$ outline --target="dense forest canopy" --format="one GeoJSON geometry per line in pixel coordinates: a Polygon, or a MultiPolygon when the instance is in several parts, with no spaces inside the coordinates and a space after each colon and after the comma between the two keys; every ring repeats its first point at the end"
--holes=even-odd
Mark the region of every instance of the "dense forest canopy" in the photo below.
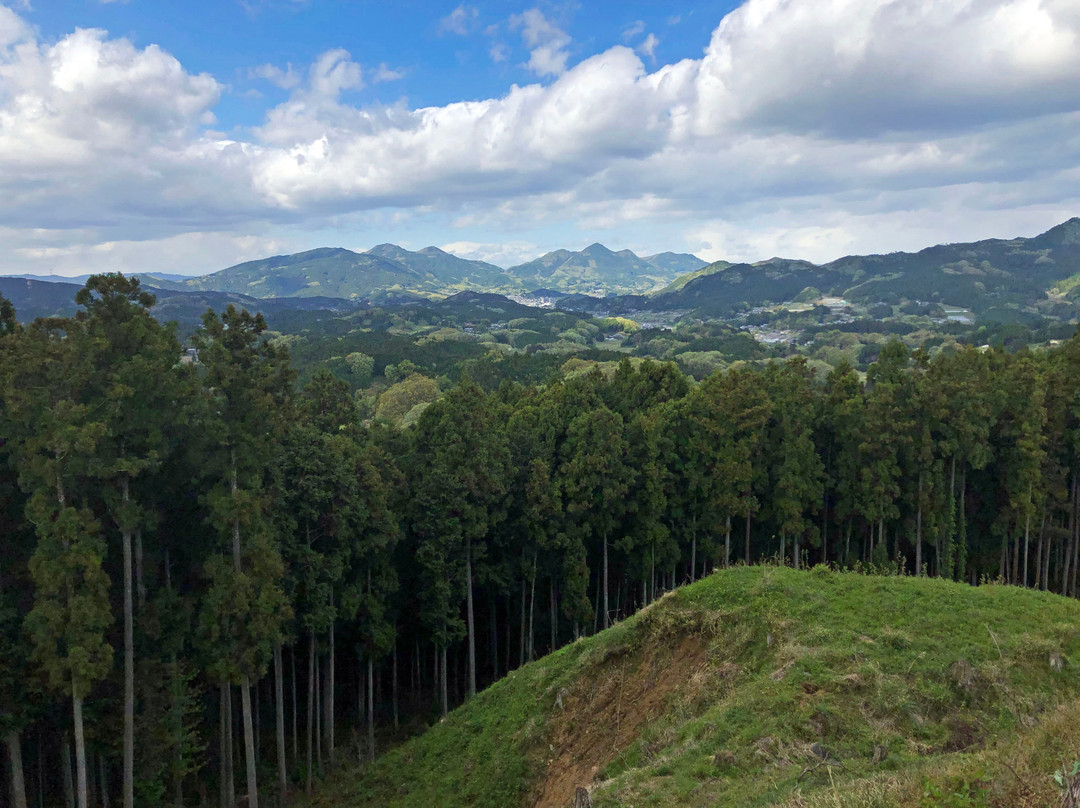
{"type": "MultiPolygon", "coordinates": [[[[300,384],[282,340],[271,340],[263,316],[233,308],[207,312],[195,337],[197,361],[186,361],[174,332],[149,315],[155,300],[135,280],[108,274],[91,278],[77,297],[78,315],[17,324],[13,307],[0,297],[0,713],[13,804],[203,804],[212,790],[224,806],[307,787],[344,755],[373,756],[380,745],[435,718],[524,662],[619,620],[669,589],[720,567],[769,559],[797,567],[826,564],[1040,588],[1075,596],[1080,528],[1080,335],[1040,352],[959,346],[934,354],[890,340],[862,375],[843,359],[827,371],[801,358],[728,366],[695,382],[674,363],[624,358],[607,374],[582,361],[578,373],[524,383],[457,373],[407,421],[372,406],[326,367],[311,367],[300,384]]],[[[412,413],[424,379],[402,363],[387,375],[412,413]]],[[[354,350],[337,370],[371,377],[373,361],[354,350]]]]}

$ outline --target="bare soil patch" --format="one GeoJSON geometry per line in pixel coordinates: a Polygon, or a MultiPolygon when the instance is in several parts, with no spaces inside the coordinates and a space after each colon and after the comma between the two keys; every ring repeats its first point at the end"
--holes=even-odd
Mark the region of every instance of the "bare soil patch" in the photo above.
{"type": "Polygon", "coordinates": [[[705,637],[690,635],[668,643],[649,643],[646,648],[605,661],[591,674],[580,678],[571,691],[560,693],[563,709],[553,715],[548,739],[547,768],[534,793],[533,808],[564,808],[573,804],[577,787],[589,787],[598,773],[636,740],[645,726],[663,714],[676,694],[685,695],[705,681],[706,677],[696,675],[707,665],[708,656],[705,637]]]}

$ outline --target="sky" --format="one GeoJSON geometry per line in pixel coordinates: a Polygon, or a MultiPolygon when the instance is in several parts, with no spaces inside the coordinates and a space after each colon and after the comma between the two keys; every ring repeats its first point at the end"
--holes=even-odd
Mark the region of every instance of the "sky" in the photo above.
{"type": "Polygon", "coordinates": [[[415,250],[430,245],[508,267],[557,248],[580,249],[595,241],[644,255],[664,251],[691,252],[707,260],[762,260],[776,255],[822,262],[848,254],[913,250],[941,242],[1034,235],[1080,213],[1080,0],[759,0],[712,2],[468,2],[341,0],[9,0],[0,4],[0,273],[75,274],[108,271],[201,274],[254,258],[330,245],[362,250],[387,241],[415,250]]]}

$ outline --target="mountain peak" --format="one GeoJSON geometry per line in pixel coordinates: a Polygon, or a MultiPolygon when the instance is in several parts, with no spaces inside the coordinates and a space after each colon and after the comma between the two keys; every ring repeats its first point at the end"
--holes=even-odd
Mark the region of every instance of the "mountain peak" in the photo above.
{"type": "Polygon", "coordinates": [[[1047,241],[1058,244],[1073,244],[1080,243],[1080,217],[1072,217],[1066,221],[1052,228],[1039,236],[1035,239],[1042,241],[1047,241]]]}

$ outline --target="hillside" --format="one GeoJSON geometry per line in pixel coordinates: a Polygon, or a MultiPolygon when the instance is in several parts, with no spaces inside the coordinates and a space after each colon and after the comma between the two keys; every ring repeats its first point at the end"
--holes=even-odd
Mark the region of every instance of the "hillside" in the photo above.
{"type": "MultiPolygon", "coordinates": [[[[272,320],[281,313],[298,311],[344,313],[352,312],[360,308],[358,303],[337,298],[314,297],[257,299],[244,294],[214,291],[180,291],[152,286],[156,279],[142,275],[144,288],[156,295],[157,302],[151,311],[160,322],[177,322],[179,337],[184,338],[200,326],[202,315],[209,309],[220,311],[230,304],[260,312],[272,320]]],[[[63,282],[0,277],[0,293],[14,304],[18,319],[25,323],[38,317],[71,316],[79,309],[75,302],[75,295],[82,288],[82,284],[63,282]]]]}
{"type": "Polygon", "coordinates": [[[1055,804],[1059,794],[1050,774],[1080,756],[1080,603],[1048,594],[1004,586],[971,587],[941,580],[866,576],[817,568],[807,573],[773,567],[742,567],[720,572],[670,594],[646,610],[598,636],[578,641],[507,676],[421,736],[389,752],[367,768],[342,772],[302,806],[465,806],[561,808],[571,804],[577,787],[589,787],[598,806],[881,806],[920,805],[1029,806],[1055,804]]]}
{"type": "Polygon", "coordinates": [[[516,291],[522,288],[507,276],[502,268],[486,262],[460,258],[431,245],[419,251],[410,251],[393,244],[380,244],[365,253],[381,258],[394,261],[423,274],[432,281],[451,287],[496,291],[516,291]]]}
{"type": "Polygon", "coordinates": [[[171,288],[206,291],[211,290],[241,293],[257,298],[322,296],[349,299],[380,299],[388,293],[412,292],[435,294],[442,290],[442,285],[421,272],[396,261],[365,253],[357,253],[341,248],[321,248],[292,255],[277,256],[244,263],[176,284],[171,288]]]}
{"type": "Polygon", "coordinates": [[[917,252],[845,257],[820,266],[806,261],[775,258],[753,264],[718,262],[672,283],[651,300],[651,309],[690,309],[721,316],[740,306],[753,306],[789,300],[807,287],[815,287],[824,293],[862,303],[922,300],[960,306],[978,312],[1001,306],[1040,306],[1054,302],[1047,297],[1066,296],[1077,284],[1071,281],[1080,273],[1080,218],[1074,218],[1034,238],[988,239],[979,242],[938,245],[917,252]]]}
{"type": "MultiPolygon", "coordinates": [[[[602,296],[608,294],[646,292],[660,288],[688,270],[688,260],[698,260],[691,256],[662,253],[647,259],[640,258],[630,250],[613,251],[597,242],[580,251],[556,250],[529,262],[509,268],[505,272],[531,289],[543,288],[566,293],[581,293],[602,296]]],[[[695,269],[705,262],[698,262],[695,269]]]]}

